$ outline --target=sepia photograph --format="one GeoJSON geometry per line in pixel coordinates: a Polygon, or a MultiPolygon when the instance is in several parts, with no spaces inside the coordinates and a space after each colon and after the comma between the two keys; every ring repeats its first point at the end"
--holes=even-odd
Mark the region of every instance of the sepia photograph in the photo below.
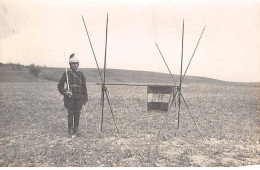
{"type": "Polygon", "coordinates": [[[0,0],[0,167],[179,167],[254,167],[260,165],[260,15],[260,0],[103,0],[0,0]]]}

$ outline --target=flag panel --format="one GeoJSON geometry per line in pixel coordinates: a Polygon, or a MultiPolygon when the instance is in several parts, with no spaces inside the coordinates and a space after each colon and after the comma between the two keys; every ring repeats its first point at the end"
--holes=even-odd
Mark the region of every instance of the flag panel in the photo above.
{"type": "Polygon", "coordinates": [[[174,87],[173,86],[159,85],[151,85],[147,86],[147,109],[148,111],[153,110],[168,111],[168,108],[171,95],[174,91],[174,87]]]}

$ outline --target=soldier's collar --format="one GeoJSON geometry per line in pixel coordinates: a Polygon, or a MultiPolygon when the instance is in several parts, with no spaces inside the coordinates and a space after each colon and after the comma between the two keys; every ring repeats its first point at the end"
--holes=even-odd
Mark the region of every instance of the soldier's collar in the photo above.
{"type": "MultiPolygon", "coordinates": [[[[69,69],[69,71],[73,72],[72,69],[69,69]]],[[[77,70],[74,72],[78,72],[78,68],[77,70]]]]}

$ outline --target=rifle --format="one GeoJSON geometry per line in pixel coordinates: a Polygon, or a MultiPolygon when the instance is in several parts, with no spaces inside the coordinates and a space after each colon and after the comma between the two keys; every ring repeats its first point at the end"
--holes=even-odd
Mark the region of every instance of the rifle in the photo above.
{"type": "MultiPolygon", "coordinates": [[[[68,78],[68,74],[67,71],[68,73],[66,65],[67,61],[66,63],[66,56],[64,51],[65,64],[66,80],[67,86],[69,92],[70,92],[70,88],[68,78]]],[[[71,96],[70,94],[69,98],[71,96]]]]}

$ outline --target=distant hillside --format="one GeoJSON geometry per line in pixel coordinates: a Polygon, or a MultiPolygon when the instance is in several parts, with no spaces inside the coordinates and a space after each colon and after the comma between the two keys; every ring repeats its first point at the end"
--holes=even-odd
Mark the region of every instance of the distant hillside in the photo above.
{"type": "MultiPolygon", "coordinates": [[[[0,82],[10,82],[43,81],[54,81],[58,82],[65,70],[64,68],[58,68],[40,67],[40,72],[37,76],[33,75],[29,66],[23,66],[14,64],[8,65],[0,65],[0,82]]],[[[107,69],[106,80],[107,83],[123,83],[146,84],[172,84],[173,81],[170,75],[166,73],[162,73],[143,71],[122,70],[118,69],[107,69]]],[[[249,84],[247,83],[243,83],[227,82],[219,80],[208,78],[192,76],[186,76],[184,82],[188,84],[191,83],[214,84],[226,84],[226,83],[234,85],[238,85],[249,84]]],[[[79,68],[85,75],[88,83],[101,83],[100,77],[97,68],[79,68]]],[[[175,82],[179,83],[179,75],[173,75],[175,82]]],[[[249,83],[252,85],[259,85],[259,83],[249,83]]],[[[103,76],[103,71],[101,68],[101,73],[103,76]]]]}
{"type": "MultiPolygon", "coordinates": [[[[124,70],[116,69],[107,69],[106,74],[106,82],[109,83],[127,83],[148,84],[171,84],[174,82],[173,81],[170,75],[166,73],[162,73],[143,71],[124,70]]],[[[41,77],[48,80],[57,81],[61,78],[61,76],[65,70],[64,68],[42,68],[42,73],[41,77]]],[[[100,83],[101,82],[99,74],[96,68],[80,68],[80,69],[85,75],[88,82],[100,83]]],[[[224,83],[223,81],[207,78],[200,77],[186,76],[185,79],[185,83],[224,83]]],[[[175,75],[173,75],[174,79],[177,84],[179,81],[179,76],[175,75]]],[[[103,69],[100,70],[102,75],[103,77],[103,69]]]]}
{"type": "Polygon", "coordinates": [[[6,65],[1,64],[0,67],[0,82],[27,82],[44,81],[39,78],[31,74],[30,68],[27,67],[19,64],[4,64],[6,65]]]}

